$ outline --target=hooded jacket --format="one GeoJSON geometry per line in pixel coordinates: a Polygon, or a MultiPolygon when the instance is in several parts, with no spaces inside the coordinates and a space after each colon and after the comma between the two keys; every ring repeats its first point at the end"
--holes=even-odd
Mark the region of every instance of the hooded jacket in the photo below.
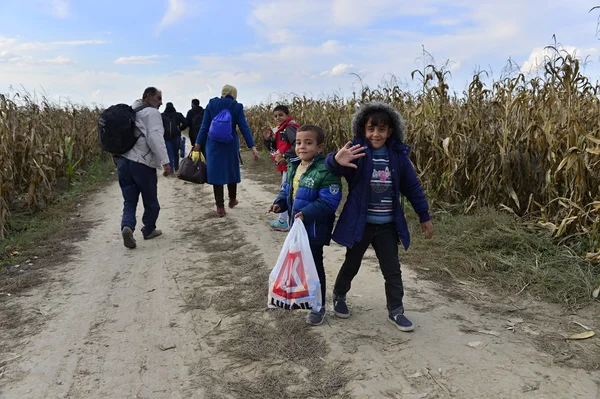
{"type": "Polygon", "coordinates": [[[279,206],[282,212],[287,212],[290,220],[290,226],[295,222],[294,217],[298,212],[303,212],[304,222],[309,238],[310,245],[329,245],[335,219],[335,213],[342,198],[341,179],[327,170],[324,164],[324,155],[318,153],[300,179],[297,191],[294,197],[293,188],[293,180],[300,162],[299,158],[288,162],[288,175],[274,204],[279,206]]]}
{"type": "Polygon", "coordinates": [[[370,183],[373,170],[373,159],[369,141],[364,134],[368,114],[381,111],[387,113],[391,119],[392,135],[386,140],[392,177],[394,204],[394,219],[399,239],[407,251],[410,244],[410,234],[399,197],[404,196],[410,201],[413,208],[418,215],[421,223],[430,220],[429,207],[421,186],[409,157],[410,147],[403,143],[405,136],[405,125],[399,113],[388,104],[380,102],[372,102],[363,105],[355,112],[352,122],[353,141],[352,145],[361,144],[365,149],[366,156],[354,160],[357,169],[341,166],[335,160],[336,151],[328,154],[325,164],[335,175],[345,177],[349,185],[348,197],[333,234],[332,239],[339,244],[350,248],[362,239],[365,228],[369,198],[371,190],[370,183]]]}
{"type": "MultiPolygon", "coordinates": [[[[132,149],[121,156],[135,162],[141,163],[153,168],[160,168],[165,164],[169,164],[169,159],[165,143],[163,136],[164,132],[162,118],[160,112],[155,107],[146,107],[136,113],[135,132],[139,137],[136,143],[132,149]]],[[[132,108],[137,108],[145,104],[139,99],[133,103],[132,108]]]]}
{"type": "Polygon", "coordinates": [[[183,130],[185,130],[188,126],[187,120],[185,118],[181,113],[177,112],[175,108],[172,103],[168,103],[165,110],[162,114],[163,122],[163,126],[165,129],[168,127],[167,123],[172,123],[174,128],[178,133],[179,136],[183,130]]]}

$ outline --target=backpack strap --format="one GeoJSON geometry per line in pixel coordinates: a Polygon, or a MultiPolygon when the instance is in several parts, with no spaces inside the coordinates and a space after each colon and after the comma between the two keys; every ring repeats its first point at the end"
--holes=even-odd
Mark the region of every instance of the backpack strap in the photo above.
{"type": "Polygon", "coordinates": [[[134,107],[134,112],[136,112],[141,111],[141,110],[152,106],[149,104],[143,104],[142,106],[135,108],[134,107]]]}

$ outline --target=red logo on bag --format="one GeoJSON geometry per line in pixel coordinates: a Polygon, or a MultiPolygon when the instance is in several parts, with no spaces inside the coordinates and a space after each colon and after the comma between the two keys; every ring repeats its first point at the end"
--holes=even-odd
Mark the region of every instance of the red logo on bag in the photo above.
{"type": "Polygon", "coordinates": [[[303,298],[309,296],[308,287],[302,259],[301,252],[288,252],[285,259],[279,274],[273,285],[273,293],[282,297],[290,299],[294,299],[303,298]]]}

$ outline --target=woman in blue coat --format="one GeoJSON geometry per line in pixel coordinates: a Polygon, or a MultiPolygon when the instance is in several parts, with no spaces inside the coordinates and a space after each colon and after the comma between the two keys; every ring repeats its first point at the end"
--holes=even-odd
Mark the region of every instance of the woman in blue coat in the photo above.
{"type": "Polygon", "coordinates": [[[205,154],[207,171],[207,183],[213,185],[218,216],[222,217],[226,214],[224,203],[224,185],[228,185],[229,207],[233,209],[238,203],[236,198],[237,190],[237,184],[241,182],[239,153],[240,149],[240,144],[236,128],[238,126],[248,148],[252,149],[255,159],[258,159],[258,152],[245,116],[242,104],[237,102],[237,89],[229,84],[222,87],[221,97],[212,98],[205,109],[202,124],[198,133],[192,156],[195,162],[199,157],[199,150],[205,154]],[[232,131],[232,140],[226,143],[213,140],[209,135],[209,129],[214,118],[224,109],[228,109],[231,113],[232,131]]]}

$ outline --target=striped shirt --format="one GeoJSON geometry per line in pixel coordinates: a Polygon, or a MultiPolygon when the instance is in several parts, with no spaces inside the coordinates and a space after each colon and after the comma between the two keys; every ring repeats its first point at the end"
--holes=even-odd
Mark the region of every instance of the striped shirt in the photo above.
{"type": "Polygon", "coordinates": [[[370,185],[371,189],[369,199],[366,223],[379,224],[384,224],[394,222],[393,193],[392,177],[389,165],[389,161],[388,148],[385,146],[372,152],[373,158],[373,172],[371,178],[370,185]]]}

